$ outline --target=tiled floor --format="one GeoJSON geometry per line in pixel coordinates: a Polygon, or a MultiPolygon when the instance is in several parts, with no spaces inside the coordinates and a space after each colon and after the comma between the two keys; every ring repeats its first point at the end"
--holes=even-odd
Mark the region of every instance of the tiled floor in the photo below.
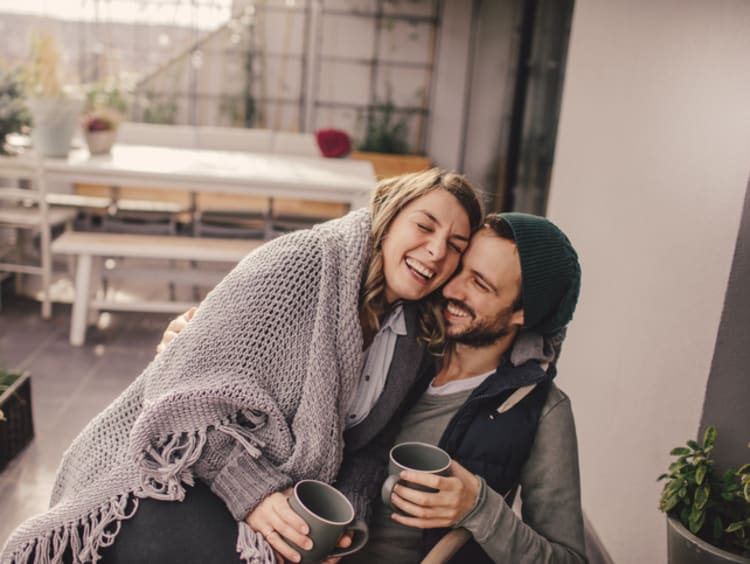
{"type": "Polygon", "coordinates": [[[55,304],[53,320],[42,321],[38,302],[16,296],[5,290],[0,313],[0,366],[32,371],[32,402],[36,436],[32,443],[0,473],[0,547],[16,526],[28,517],[46,509],[56,469],[63,452],[89,419],[105,406],[137,376],[154,356],[154,348],[172,315],[120,313],[112,314],[107,329],[89,328],[85,347],[71,347],[68,342],[70,305],[55,304]]]}

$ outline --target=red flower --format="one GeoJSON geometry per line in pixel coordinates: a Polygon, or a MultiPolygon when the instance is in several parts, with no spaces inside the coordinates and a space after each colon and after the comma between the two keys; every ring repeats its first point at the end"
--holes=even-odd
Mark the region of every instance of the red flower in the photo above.
{"type": "Polygon", "coordinates": [[[349,154],[351,150],[351,142],[347,133],[341,130],[335,129],[321,129],[316,132],[316,139],[319,147],[322,153],[325,157],[343,157],[349,154]]]}
{"type": "Polygon", "coordinates": [[[112,124],[108,120],[98,117],[94,117],[88,121],[87,128],[90,132],[103,131],[112,129],[112,124]]]}

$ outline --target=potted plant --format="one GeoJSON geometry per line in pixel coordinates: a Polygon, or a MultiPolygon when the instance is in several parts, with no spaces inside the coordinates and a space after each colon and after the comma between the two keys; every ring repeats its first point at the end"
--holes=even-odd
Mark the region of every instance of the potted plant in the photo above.
{"type": "Polygon", "coordinates": [[[116,140],[119,126],[124,121],[127,110],[127,104],[126,97],[117,86],[105,83],[98,83],[89,87],[86,104],[87,110],[82,117],[82,128],[89,150],[92,155],[108,153],[116,140]]]}
{"type": "Polygon", "coordinates": [[[48,32],[32,36],[30,60],[26,68],[26,81],[28,92],[28,104],[32,117],[33,124],[31,133],[32,143],[40,155],[50,157],[63,157],[67,156],[84,102],[82,97],[64,89],[61,84],[59,74],[60,55],[53,37],[48,32]]]}
{"type": "Polygon", "coordinates": [[[657,480],[666,480],[658,508],[668,514],[668,546],[669,562],[677,564],[750,563],[750,462],[737,470],[731,468],[722,474],[716,470],[712,452],[716,437],[715,426],[708,426],[701,445],[691,439],[684,447],[677,447],[670,452],[676,459],[669,467],[669,472],[661,475],[657,480]]]}
{"type": "Polygon", "coordinates": [[[368,110],[365,122],[365,135],[357,150],[350,155],[356,160],[367,160],[372,163],[378,179],[427,169],[432,166],[429,157],[419,155],[407,154],[409,149],[407,140],[408,128],[406,118],[396,118],[394,105],[389,98],[386,102],[378,104],[368,110]]]}
{"type": "Polygon", "coordinates": [[[109,108],[98,108],[85,113],[82,120],[82,127],[84,135],[89,151],[92,155],[109,153],[116,139],[118,128],[124,117],[114,110],[109,108]]]}
{"type": "Polygon", "coordinates": [[[0,69],[0,155],[9,154],[4,140],[8,134],[21,132],[26,127],[30,125],[30,116],[24,100],[23,91],[23,83],[18,71],[0,69]]]}
{"type": "Polygon", "coordinates": [[[0,370],[0,470],[1,472],[10,461],[14,457],[25,448],[34,436],[34,432],[31,405],[31,376],[29,372],[18,373],[0,370]]]}

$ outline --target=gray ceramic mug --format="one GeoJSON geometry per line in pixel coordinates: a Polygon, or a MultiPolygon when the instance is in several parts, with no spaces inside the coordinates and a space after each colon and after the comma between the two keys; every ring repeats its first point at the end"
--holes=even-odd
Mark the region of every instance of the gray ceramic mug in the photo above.
{"type": "Polygon", "coordinates": [[[400,471],[406,470],[448,476],[451,459],[447,453],[437,446],[419,442],[405,442],[398,444],[391,449],[389,455],[389,462],[388,475],[381,489],[381,498],[384,504],[394,510],[402,514],[404,513],[390,502],[394,486],[398,484],[418,490],[433,493],[438,490],[399,479],[400,471]]]}
{"type": "Polygon", "coordinates": [[[366,543],[369,537],[368,527],[361,519],[355,519],[355,512],[349,500],[333,486],[317,480],[302,480],[295,485],[293,492],[289,499],[290,506],[309,526],[309,536],[313,542],[313,547],[308,550],[302,549],[287,539],[283,539],[302,556],[301,563],[310,564],[334,557],[349,555],[361,549],[366,543]],[[337,549],[336,545],[343,532],[354,533],[351,547],[337,549]]]}

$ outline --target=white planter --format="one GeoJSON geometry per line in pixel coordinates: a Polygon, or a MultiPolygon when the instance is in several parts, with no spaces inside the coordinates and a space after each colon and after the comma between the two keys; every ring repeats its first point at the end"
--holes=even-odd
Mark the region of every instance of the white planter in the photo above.
{"type": "Polygon", "coordinates": [[[84,100],[66,97],[44,98],[38,97],[28,99],[28,106],[33,118],[31,137],[33,146],[41,156],[50,157],[66,157],[70,149],[72,137],[79,123],[80,116],[84,105],[84,100]]]}
{"type": "Polygon", "coordinates": [[[720,549],[697,537],[680,523],[678,519],[671,517],[667,517],[668,563],[674,564],[750,564],[750,559],[720,549]]]}
{"type": "Polygon", "coordinates": [[[89,150],[89,153],[93,155],[109,153],[117,137],[117,129],[112,130],[94,131],[95,132],[85,131],[84,134],[89,150]]]}

